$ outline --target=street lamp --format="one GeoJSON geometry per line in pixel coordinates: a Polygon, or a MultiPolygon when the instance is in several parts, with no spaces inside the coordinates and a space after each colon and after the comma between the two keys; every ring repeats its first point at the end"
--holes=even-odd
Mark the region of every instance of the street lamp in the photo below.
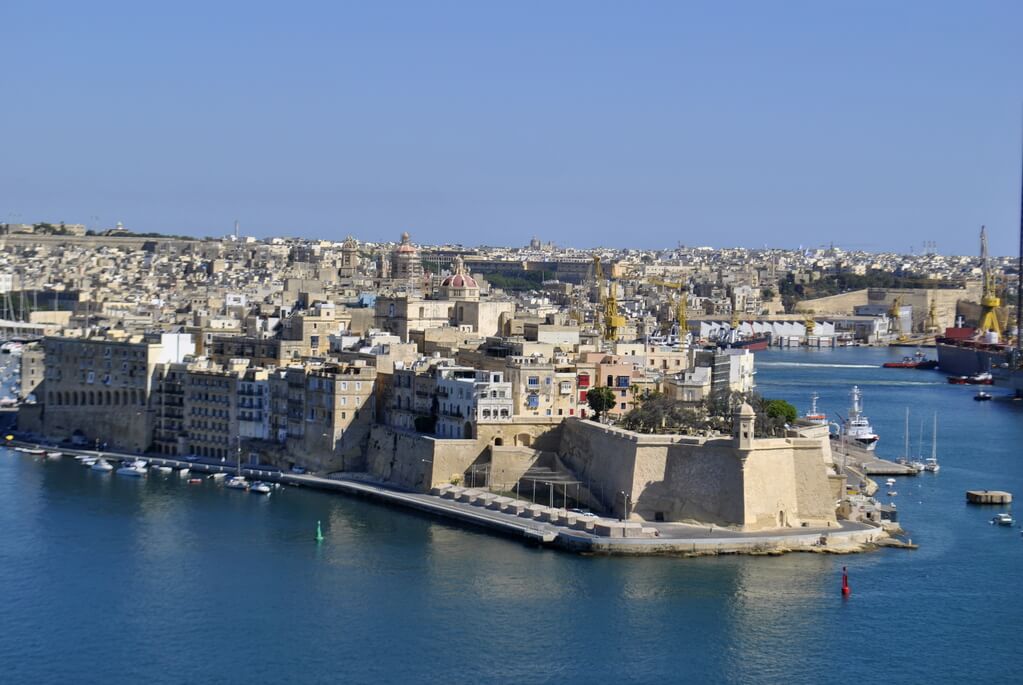
{"type": "Polygon", "coordinates": [[[629,501],[630,497],[628,493],[624,491],[620,491],[619,495],[620,494],[623,496],[624,512],[625,515],[623,520],[627,520],[629,516],[629,501]]]}
{"type": "Polygon", "coordinates": [[[553,482],[545,482],[543,483],[549,486],[549,507],[553,509],[553,482]]]}

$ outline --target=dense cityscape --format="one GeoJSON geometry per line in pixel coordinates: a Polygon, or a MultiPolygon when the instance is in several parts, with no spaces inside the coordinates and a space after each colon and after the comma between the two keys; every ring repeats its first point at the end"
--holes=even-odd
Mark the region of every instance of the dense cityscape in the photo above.
{"type": "MultiPolygon", "coordinates": [[[[372,483],[404,491],[490,504],[492,499],[529,490],[535,515],[556,539],[559,525],[588,534],[587,546],[601,545],[599,538],[689,538],[686,526],[717,525],[739,534],[762,530],[847,531],[839,521],[889,522],[845,543],[877,542],[872,533],[901,530],[875,494],[870,468],[829,445],[828,421],[757,393],[755,358],[757,350],[899,344],[930,345],[956,329],[1015,336],[1012,307],[985,308],[986,297],[1015,288],[1014,262],[988,258],[983,230],[979,257],[850,253],[834,248],[775,250],[677,248],[654,251],[562,248],[534,237],[526,247],[418,246],[407,231],[395,241],[256,239],[235,233],[219,239],[193,239],[42,223],[3,227],[4,350],[20,357],[17,393],[3,402],[17,406],[17,433],[24,438],[235,469],[234,484],[248,489],[242,468],[372,483]],[[600,450],[610,435],[636,447],[631,471],[614,452],[600,450]],[[542,508],[534,493],[538,482],[547,488],[550,507],[542,508]],[[668,462],[654,446],[665,443],[669,435],[668,462]]],[[[518,517],[527,503],[507,496],[497,509],[518,517]]],[[[849,422],[840,431],[856,443],[858,427],[849,422]]]]}

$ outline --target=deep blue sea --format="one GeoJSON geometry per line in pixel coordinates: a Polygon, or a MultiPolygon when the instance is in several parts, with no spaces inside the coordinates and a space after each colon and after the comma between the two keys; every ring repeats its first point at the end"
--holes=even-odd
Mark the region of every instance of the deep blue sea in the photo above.
{"type": "Polygon", "coordinates": [[[880,362],[904,354],[896,350],[844,349],[758,353],[758,384],[763,395],[788,399],[805,412],[812,392],[820,393],[819,408],[846,415],[851,385],[862,387],[866,413],[882,437],[878,452],[893,457],[901,452],[905,406],[912,408],[913,444],[925,419],[924,451],[929,452],[931,412],[938,411],[940,474],[901,479],[896,497],[903,525],[921,548],[845,556],[793,554],[777,558],[588,558],[542,549],[360,500],[296,489],[264,497],[156,476],[140,481],[92,472],[68,458],[50,463],[0,450],[0,681],[7,683],[463,682],[532,683],[831,683],[876,680],[892,683],[1022,680],[1019,640],[1023,609],[1018,580],[1023,556],[1021,530],[988,525],[997,509],[966,506],[966,488],[1008,489],[1023,498],[1023,406],[1016,402],[972,402],[973,389],[947,385],[939,372],[879,369],[880,362]],[[848,565],[853,593],[848,601],[839,597],[841,566],[848,565]],[[314,543],[316,520],[323,520],[325,542],[314,543]]]}

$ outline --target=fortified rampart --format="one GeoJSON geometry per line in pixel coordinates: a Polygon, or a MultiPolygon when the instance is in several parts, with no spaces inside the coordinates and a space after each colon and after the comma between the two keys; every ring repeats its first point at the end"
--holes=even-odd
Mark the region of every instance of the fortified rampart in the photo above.
{"type": "Polygon", "coordinates": [[[792,436],[784,438],[754,440],[752,450],[739,449],[735,438],[702,438],[672,435],[644,435],[577,419],[567,419],[562,430],[561,456],[581,479],[604,484],[604,505],[611,511],[624,515],[628,494],[629,517],[643,520],[692,521],[739,527],[747,531],[787,527],[836,525],[834,498],[826,462],[831,459],[821,438],[792,436]]]}

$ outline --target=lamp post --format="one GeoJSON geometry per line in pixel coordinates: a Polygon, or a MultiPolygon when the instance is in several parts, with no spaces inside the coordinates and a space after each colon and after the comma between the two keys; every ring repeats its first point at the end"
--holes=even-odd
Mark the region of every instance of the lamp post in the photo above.
{"type": "Polygon", "coordinates": [[[629,515],[629,509],[628,511],[630,497],[628,493],[624,491],[620,491],[620,493],[623,497],[624,516],[623,521],[628,519],[629,515]]]}
{"type": "Polygon", "coordinates": [[[545,482],[543,483],[549,486],[549,507],[553,509],[553,482],[545,482]]]}

